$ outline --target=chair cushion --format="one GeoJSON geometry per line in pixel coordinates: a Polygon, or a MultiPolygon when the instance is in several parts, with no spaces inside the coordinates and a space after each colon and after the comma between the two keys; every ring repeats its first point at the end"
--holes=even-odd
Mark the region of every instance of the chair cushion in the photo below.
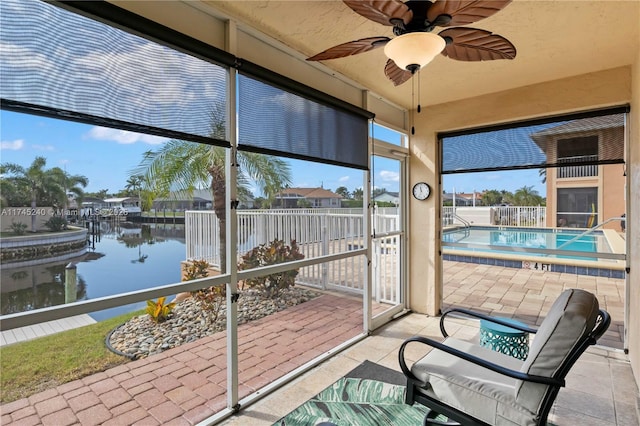
{"type": "MultiPolygon", "coordinates": [[[[530,374],[550,377],[554,375],[567,358],[577,342],[593,330],[599,313],[598,301],[593,294],[579,289],[570,289],[563,292],[554,303],[540,326],[533,340],[528,357],[521,367],[521,371],[530,374]]],[[[527,382],[519,382],[514,393],[517,403],[537,413],[547,389],[546,385],[527,382]]]]}
{"type": "MultiPolygon", "coordinates": [[[[518,404],[515,398],[515,390],[519,381],[473,364],[439,350],[434,349],[412,366],[411,371],[417,378],[429,384],[425,387],[416,390],[439,400],[457,409],[491,424],[500,425],[524,425],[535,424],[536,413],[528,410],[518,404]]],[[[522,368],[523,361],[472,343],[451,338],[446,338],[443,343],[454,348],[517,371],[522,368]]]]}

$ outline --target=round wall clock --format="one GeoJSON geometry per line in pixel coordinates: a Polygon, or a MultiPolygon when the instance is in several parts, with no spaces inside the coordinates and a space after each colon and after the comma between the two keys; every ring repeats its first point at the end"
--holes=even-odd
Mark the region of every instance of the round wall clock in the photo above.
{"type": "Polygon", "coordinates": [[[430,196],[431,190],[430,186],[427,183],[423,182],[418,182],[413,186],[412,193],[414,197],[418,200],[424,200],[428,198],[430,196]]]}

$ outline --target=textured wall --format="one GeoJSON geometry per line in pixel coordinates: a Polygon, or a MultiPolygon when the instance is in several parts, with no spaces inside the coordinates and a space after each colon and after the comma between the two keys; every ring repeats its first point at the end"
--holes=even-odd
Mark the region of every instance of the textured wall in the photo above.
{"type": "Polygon", "coordinates": [[[441,273],[437,251],[439,247],[438,226],[437,219],[441,188],[437,188],[438,170],[438,152],[436,138],[438,132],[468,128],[572,112],[588,110],[629,103],[631,99],[631,67],[622,67],[609,70],[549,82],[450,103],[442,104],[425,108],[420,115],[416,115],[416,134],[411,138],[410,184],[423,180],[434,184],[435,196],[425,201],[410,200],[410,280],[411,308],[419,312],[437,314],[439,310],[441,273]]]}

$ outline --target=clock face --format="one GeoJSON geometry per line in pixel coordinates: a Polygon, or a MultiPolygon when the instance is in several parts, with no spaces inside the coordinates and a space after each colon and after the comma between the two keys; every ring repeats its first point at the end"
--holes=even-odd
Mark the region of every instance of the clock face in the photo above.
{"type": "Polygon", "coordinates": [[[430,186],[427,183],[423,182],[419,182],[414,185],[412,192],[414,197],[419,200],[424,200],[428,198],[430,194],[431,190],[430,186]]]}

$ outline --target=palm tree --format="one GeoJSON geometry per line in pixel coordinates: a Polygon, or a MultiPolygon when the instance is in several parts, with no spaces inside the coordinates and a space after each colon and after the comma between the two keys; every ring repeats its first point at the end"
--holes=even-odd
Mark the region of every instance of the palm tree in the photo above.
{"type": "Polygon", "coordinates": [[[499,205],[502,201],[502,194],[497,190],[487,190],[489,191],[485,191],[482,195],[482,200],[484,205],[488,206],[492,206],[499,205]]]}
{"type": "Polygon", "coordinates": [[[539,174],[542,183],[546,183],[547,175],[547,170],[546,168],[543,168],[539,169],[539,174]]]}
{"type": "Polygon", "coordinates": [[[60,199],[63,210],[68,211],[68,194],[70,193],[75,195],[75,199],[77,200],[78,208],[80,208],[84,197],[84,192],[82,188],[85,188],[89,182],[87,177],[80,175],[71,175],[57,166],[49,171],[53,178],[62,188],[64,193],[62,198],[60,199]]]}
{"type": "MultiPolygon", "coordinates": [[[[211,188],[213,197],[213,209],[219,221],[221,271],[226,272],[225,249],[226,245],[225,166],[225,148],[214,146],[177,140],[171,140],[155,151],[146,151],[138,167],[134,169],[132,175],[141,175],[153,194],[168,195],[170,191],[183,191],[190,194],[195,189],[206,185],[211,188]]],[[[282,187],[291,183],[291,174],[289,164],[280,158],[249,152],[238,152],[237,161],[239,166],[237,176],[239,197],[249,193],[248,185],[251,180],[271,200],[282,187]]],[[[220,106],[212,114],[212,123],[211,136],[219,139],[225,136],[224,110],[220,106]]]]}
{"type": "Polygon", "coordinates": [[[131,193],[131,192],[136,193],[139,195],[142,188],[142,185],[144,181],[144,177],[140,175],[132,175],[127,179],[125,187],[125,190],[131,193]]]}
{"type": "MultiPolygon", "coordinates": [[[[39,201],[44,197],[48,197],[52,200],[59,199],[64,193],[62,186],[54,179],[51,172],[44,169],[46,165],[46,157],[37,156],[29,167],[25,168],[15,163],[5,163],[0,166],[0,174],[4,175],[7,174],[13,175],[9,177],[16,186],[24,188],[29,194],[32,210],[36,209],[39,201]]],[[[36,214],[31,214],[31,232],[36,232],[36,214]]]]}
{"type": "Polygon", "coordinates": [[[354,189],[352,193],[353,198],[357,200],[362,200],[363,198],[363,189],[361,188],[356,188],[358,189],[354,189]]]}
{"type": "Polygon", "coordinates": [[[335,193],[341,196],[345,199],[349,199],[350,197],[350,193],[346,187],[344,186],[339,186],[335,191],[335,193]]]}
{"type": "Polygon", "coordinates": [[[514,194],[514,199],[518,205],[527,206],[537,205],[541,203],[541,198],[539,195],[538,191],[534,190],[532,186],[524,186],[518,189],[514,194]]]}

